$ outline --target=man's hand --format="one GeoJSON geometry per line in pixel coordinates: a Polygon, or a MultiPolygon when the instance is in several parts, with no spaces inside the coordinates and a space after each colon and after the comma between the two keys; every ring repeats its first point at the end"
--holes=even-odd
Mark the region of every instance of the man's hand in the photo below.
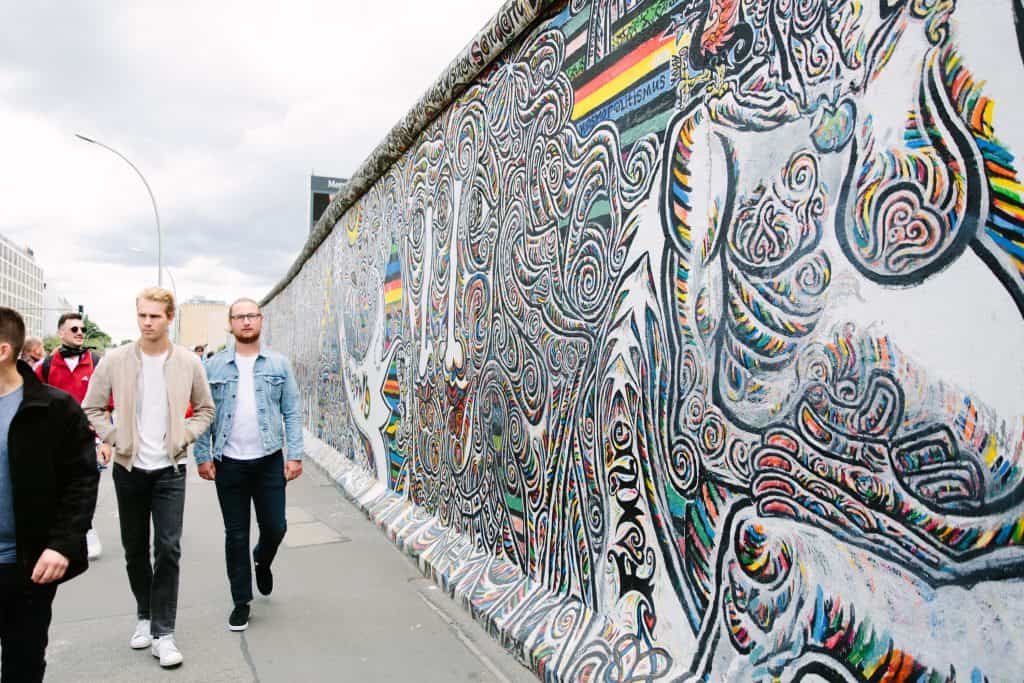
{"type": "Polygon", "coordinates": [[[46,584],[51,583],[60,579],[64,576],[68,566],[68,559],[60,553],[51,549],[46,549],[39,558],[32,572],[31,579],[34,583],[41,584],[46,584]]]}
{"type": "Polygon", "coordinates": [[[206,480],[212,481],[215,480],[216,474],[216,469],[213,459],[197,466],[197,470],[200,477],[206,480]]]}
{"type": "Polygon", "coordinates": [[[104,465],[109,464],[112,456],[112,449],[109,443],[101,443],[97,448],[97,460],[104,465]]]}
{"type": "Polygon", "coordinates": [[[303,469],[302,462],[297,460],[288,460],[285,465],[284,474],[286,481],[291,481],[301,476],[303,469]]]}

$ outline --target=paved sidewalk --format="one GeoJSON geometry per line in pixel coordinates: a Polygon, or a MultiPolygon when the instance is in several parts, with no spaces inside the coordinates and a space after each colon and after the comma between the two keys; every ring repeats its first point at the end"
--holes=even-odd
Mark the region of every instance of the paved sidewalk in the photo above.
{"type": "Polygon", "coordinates": [[[104,554],[86,574],[58,590],[50,635],[47,680],[52,682],[219,681],[496,681],[522,683],[536,679],[439,590],[312,466],[288,488],[289,531],[275,563],[275,591],[270,597],[256,596],[248,632],[230,633],[225,624],[231,606],[223,558],[223,527],[213,485],[198,478],[192,466],[189,470],[176,638],[186,660],[177,670],[162,671],[148,649],[134,652],[126,644],[136,622],[119,539],[115,496],[109,470],[103,473],[95,522],[104,544],[104,554]]]}

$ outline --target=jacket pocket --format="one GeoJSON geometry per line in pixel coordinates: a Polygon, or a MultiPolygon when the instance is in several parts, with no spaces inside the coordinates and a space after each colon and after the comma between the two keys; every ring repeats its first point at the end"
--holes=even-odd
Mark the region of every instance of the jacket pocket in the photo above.
{"type": "Polygon", "coordinates": [[[261,376],[265,383],[267,394],[274,405],[279,405],[283,393],[283,389],[286,379],[283,375],[277,375],[270,374],[261,376]]]}
{"type": "Polygon", "coordinates": [[[210,380],[209,384],[211,395],[215,402],[219,402],[224,397],[228,383],[226,380],[210,380]]]}

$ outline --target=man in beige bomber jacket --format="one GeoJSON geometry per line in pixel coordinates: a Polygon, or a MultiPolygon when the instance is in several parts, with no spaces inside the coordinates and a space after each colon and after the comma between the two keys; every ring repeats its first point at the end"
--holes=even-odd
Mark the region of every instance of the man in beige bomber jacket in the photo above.
{"type": "Polygon", "coordinates": [[[140,340],[109,351],[95,370],[82,406],[102,443],[98,455],[104,463],[114,458],[113,474],[129,582],[137,604],[137,626],[128,644],[136,650],[151,646],[151,652],[165,668],[179,665],[184,660],[174,641],[186,475],[184,467],[188,446],[207,430],[216,412],[202,362],[186,348],[171,343],[168,332],[174,317],[175,302],[172,292],[154,287],[141,291],[136,300],[140,340]],[[150,562],[149,533],[151,518],[154,532],[154,562],[150,562]],[[190,402],[195,415],[185,418],[190,402]],[[113,398],[114,420],[111,424],[110,402],[113,398]]]}

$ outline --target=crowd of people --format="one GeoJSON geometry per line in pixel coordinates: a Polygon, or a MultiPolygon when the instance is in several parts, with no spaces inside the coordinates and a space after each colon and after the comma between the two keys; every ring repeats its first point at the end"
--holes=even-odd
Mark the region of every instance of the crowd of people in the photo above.
{"type": "Polygon", "coordinates": [[[111,466],[129,587],[136,602],[137,622],[127,644],[134,649],[148,649],[163,668],[177,667],[185,658],[174,641],[188,453],[192,450],[200,478],[214,483],[224,523],[226,566],[232,604],[227,625],[234,632],[248,628],[253,578],[260,593],[269,596],[274,586],[272,563],[286,532],[285,483],[302,475],[303,443],[297,384],[289,360],[261,344],[262,314],[256,301],[242,297],[229,306],[227,322],[234,342],[216,353],[199,346],[191,350],[172,343],[169,334],[175,313],[174,295],[168,290],[151,286],[135,297],[139,339],[99,354],[87,348],[83,315],[67,312],[58,321],[59,347],[47,355],[42,340],[27,335],[20,313],[0,306],[0,683],[43,680],[52,605],[58,585],[83,573],[102,553],[102,544],[92,524],[101,472],[111,466]],[[250,518],[254,508],[260,534],[250,551],[250,518]]]}

